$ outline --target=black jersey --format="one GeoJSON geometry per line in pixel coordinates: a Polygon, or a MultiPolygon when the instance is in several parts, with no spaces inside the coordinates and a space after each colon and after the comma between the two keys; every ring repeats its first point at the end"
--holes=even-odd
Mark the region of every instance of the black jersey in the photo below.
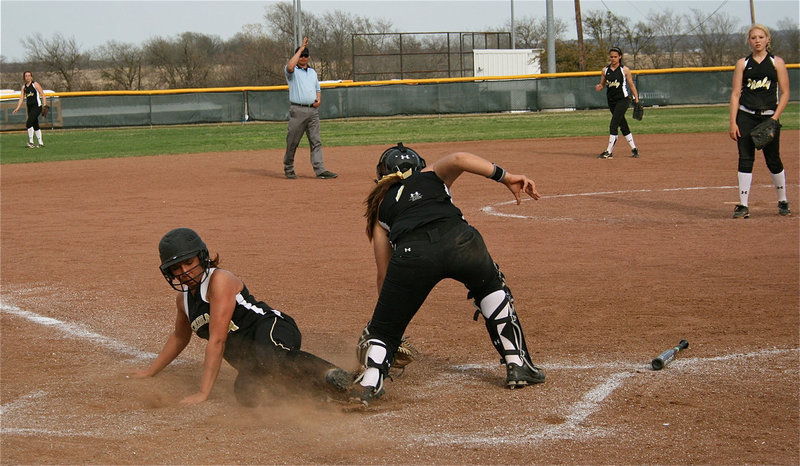
{"type": "Polygon", "coordinates": [[[759,63],[754,60],[751,53],[745,60],[745,65],[742,78],[742,88],[740,98],[740,104],[750,110],[755,111],[776,110],[778,101],[778,83],[777,72],[774,65],[774,56],[769,54],[759,63]]]}
{"type": "MultiPolygon", "coordinates": [[[[256,300],[249,292],[245,285],[242,290],[236,295],[236,303],[229,327],[229,337],[234,336],[250,337],[258,324],[264,319],[277,317],[282,318],[283,314],[261,301],[256,300]]],[[[192,329],[199,337],[207,340],[209,337],[210,305],[207,299],[207,292],[211,277],[216,269],[211,267],[199,288],[199,292],[195,295],[189,292],[184,292],[184,307],[192,329]]]]}
{"type": "Polygon", "coordinates": [[[388,190],[381,204],[378,215],[378,221],[389,233],[389,239],[393,244],[403,234],[411,231],[423,225],[447,219],[458,219],[464,221],[461,211],[453,204],[449,190],[443,181],[432,171],[414,173],[408,178],[397,183],[388,190]]]}
{"type": "Polygon", "coordinates": [[[606,81],[607,93],[607,98],[609,102],[620,100],[629,97],[630,92],[626,77],[623,71],[623,67],[621,64],[614,70],[611,69],[610,65],[604,68],[604,73],[606,81]]]}
{"type": "Polygon", "coordinates": [[[23,93],[25,97],[26,101],[26,105],[29,107],[37,107],[42,105],[42,101],[38,91],[34,85],[35,82],[31,82],[31,85],[25,85],[23,89],[23,93]]]}

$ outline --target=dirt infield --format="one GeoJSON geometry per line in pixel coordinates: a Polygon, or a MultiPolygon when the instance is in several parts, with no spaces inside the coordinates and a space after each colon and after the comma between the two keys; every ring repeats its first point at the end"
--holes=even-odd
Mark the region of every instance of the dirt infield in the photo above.
{"type": "Polygon", "coordinates": [[[174,294],[158,272],[157,240],[169,229],[183,225],[197,229],[225,267],[240,276],[257,297],[294,316],[304,334],[304,348],[349,368],[355,368],[354,344],[376,301],[374,265],[362,218],[362,200],[371,187],[377,156],[386,146],[325,148],[327,167],[341,174],[337,180],[314,180],[304,149],[298,153],[298,180],[283,179],[280,151],[239,152],[2,166],[2,334],[0,462],[4,463],[168,463],[509,464],[532,463],[752,463],[797,464],[800,460],[799,188],[800,131],[785,131],[781,140],[793,217],[779,217],[769,174],[759,153],[754,176],[750,220],[730,219],[737,196],[735,145],[723,134],[637,136],[642,158],[630,159],[622,141],[613,160],[596,160],[605,138],[576,138],[411,145],[431,162],[453,150],[472,151],[534,179],[544,199],[513,205],[504,187],[475,176],[465,176],[454,185],[453,198],[480,231],[508,279],[535,362],[547,370],[546,384],[513,391],[502,388],[504,371],[460,283],[441,282],[407,331],[423,356],[389,384],[385,398],[365,411],[346,412],[340,405],[319,400],[275,400],[269,408],[247,409],[237,405],[231,389],[235,371],[225,365],[209,402],[190,408],[177,402],[198,388],[204,345],[196,337],[178,361],[153,379],[126,379],[131,370],[146,366],[163,345],[174,319],[174,294]],[[657,373],[648,367],[651,359],[683,338],[691,344],[673,363],[657,373]]]}

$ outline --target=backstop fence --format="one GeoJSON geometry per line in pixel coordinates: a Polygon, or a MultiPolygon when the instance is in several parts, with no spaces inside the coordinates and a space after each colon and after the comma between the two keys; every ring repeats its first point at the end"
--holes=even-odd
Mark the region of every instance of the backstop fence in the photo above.
{"type": "MultiPolygon", "coordinates": [[[[320,117],[324,119],[432,114],[459,114],[521,112],[606,108],[606,91],[597,92],[594,87],[599,81],[600,72],[582,72],[513,76],[323,83],[320,117]]],[[[55,93],[48,96],[51,109],[46,119],[40,120],[43,128],[84,128],[242,122],[251,121],[288,121],[288,86],[255,87],[248,87],[151,91],[112,91],[55,93]]],[[[633,71],[643,105],[650,106],[720,104],[730,101],[733,67],[648,70],[633,71]]],[[[24,129],[26,117],[24,111],[12,114],[18,100],[18,95],[1,95],[0,130],[24,129]]],[[[800,64],[787,65],[793,100],[797,101],[800,82],[800,64]]]]}

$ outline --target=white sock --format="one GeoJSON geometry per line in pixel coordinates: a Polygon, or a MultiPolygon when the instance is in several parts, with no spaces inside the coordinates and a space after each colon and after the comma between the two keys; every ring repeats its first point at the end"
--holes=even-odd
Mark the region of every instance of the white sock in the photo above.
{"type": "Polygon", "coordinates": [[[748,173],[738,172],[738,173],[740,204],[744,206],[748,206],[749,195],[749,191],[751,186],[752,178],[752,173],[748,173]]]}
{"type": "MultiPolygon", "coordinates": [[[[492,315],[505,298],[506,294],[504,290],[497,290],[484,298],[480,303],[481,313],[486,319],[491,318],[492,315]]],[[[513,343],[502,336],[502,331],[506,324],[504,323],[497,326],[497,331],[500,336],[501,342],[505,350],[516,351],[517,349],[513,343]]],[[[522,367],[522,359],[517,355],[505,355],[505,364],[514,363],[522,367]]],[[[493,319],[500,319],[509,317],[509,303],[506,303],[504,307],[493,319]]]]}
{"type": "Polygon", "coordinates": [[[36,129],[35,134],[40,145],[43,145],[42,137],[42,133],[41,130],[37,130],[36,129]]]}
{"type": "Polygon", "coordinates": [[[27,128],[27,132],[29,137],[29,143],[33,143],[34,132],[33,128],[27,128]]]}
{"type": "MultiPolygon", "coordinates": [[[[377,387],[380,380],[380,370],[377,368],[368,366],[359,384],[365,387],[377,387]]],[[[384,361],[386,357],[386,348],[379,345],[370,345],[367,355],[368,358],[377,364],[381,365],[384,361]]],[[[372,341],[380,341],[378,340],[369,340],[372,341]]]]}
{"type": "Polygon", "coordinates": [[[785,186],[785,170],[783,170],[777,174],[771,174],[772,179],[777,192],[779,202],[787,201],[785,186]]]}
{"type": "Polygon", "coordinates": [[[609,143],[607,148],[606,150],[610,155],[613,151],[613,149],[618,137],[617,135],[610,135],[609,138],[609,143]]]}
{"type": "Polygon", "coordinates": [[[629,144],[632,149],[635,148],[636,148],[633,137],[632,133],[628,133],[630,134],[624,136],[626,140],[629,144]]]}

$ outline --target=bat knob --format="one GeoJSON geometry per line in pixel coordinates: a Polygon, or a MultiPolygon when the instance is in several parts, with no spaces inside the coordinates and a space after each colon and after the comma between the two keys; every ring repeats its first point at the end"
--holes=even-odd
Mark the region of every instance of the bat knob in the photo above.
{"type": "Polygon", "coordinates": [[[664,366],[664,362],[661,358],[656,358],[652,360],[651,365],[652,369],[655,370],[661,370],[664,366]]]}

